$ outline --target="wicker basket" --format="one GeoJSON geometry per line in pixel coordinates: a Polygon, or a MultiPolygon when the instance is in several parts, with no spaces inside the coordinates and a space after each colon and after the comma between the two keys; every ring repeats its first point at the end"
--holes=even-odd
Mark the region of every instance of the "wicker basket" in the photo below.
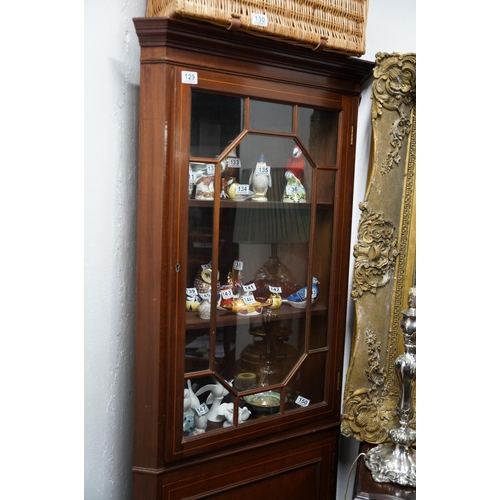
{"type": "Polygon", "coordinates": [[[231,29],[241,29],[250,33],[317,49],[323,49],[345,54],[359,56],[364,54],[366,50],[365,34],[369,0],[198,0],[148,0],[146,17],[173,17],[178,16],[199,19],[231,29]]]}

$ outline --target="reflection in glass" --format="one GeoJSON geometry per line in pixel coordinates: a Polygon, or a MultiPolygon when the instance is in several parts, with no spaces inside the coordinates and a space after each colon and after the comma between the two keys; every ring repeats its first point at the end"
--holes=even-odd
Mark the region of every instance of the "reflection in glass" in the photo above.
{"type": "MultiPolygon", "coordinates": [[[[300,367],[290,382],[287,388],[287,395],[290,402],[294,402],[299,398],[303,398],[309,401],[309,404],[322,403],[325,399],[325,379],[327,355],[327,351],[323,351],[309,354],[304,360],[300,367]]],[[[289,410],[298,407],[295,405],[288,405],[289,410]]]]}
{"type": "Polygon", "coordinates": [[[312,159],[317,165],[332,166],[336,164],[337,141],[338,131],[338,112],[327,110],[315,109],[303,107],[299,107],[298,112],[298,135],[300,139],[306,147],[312,159]]]}
{"type": "Polygon", "coordinates": [[[201,311],[200,307],[203,302],[203,293],[209,294],[211,290],[211,276],[209,272],[211,267],[212,253],[213,211],[212,206],[193,206],[189,209],[188,232],[188,258],[186,274],[186,327],[185,350],[185,371],[189,372],[208,369],[210,353],[210,337],[209,320],[200,317],[201,311]]]}
{"type": "Polygon", "coordinates": [[[292,132],[292,128],[293,106],[251,99],[250,104],[250,129],[281,132],[288,133],[292,132]]]}
{"type": "Polygon", "coordinates": [[[298,143],[290,137],[271,136],[249,133],[240,144],[238,149],[241,162],[240,177],[240,183],[250,184],[251,175],[258,169],[259,160],[263,156],[266,165],[269,169],[271,178],[267,188],[266,197],[268,201],[282,201],[287,192],[288,180],[286,174],[287,169],[292,169],[300,178],[305,193],[303,201],[310,201],[310,196],[312,184],[312,168],[305,155],[301,154],[299,158],[295,159],[293,154],[297,155],[298,143]],[[300,164],[297,168],[293,168],[293,163],[298,160],[300,164]]]}
{"type": "Polygon", "coordinates": [[[191,125],[191,142],[190,153],[192,157],[216,158],[238,135],[242,131],[243,109],[243,100],[237,97],[206,93],[193,90],[192,94],[191,125]]]}
{"type": "MultiPolygon", "coordinates": [[[[236,421],[234,413],[234,399],[230,392],[231,383],[227,381],[222,382],[210,376],[206,377],[187,379],[184,391],[184,420],[183,425],[184,437],[201,434],[212,429],[220,428],[221,423],[223,427],[228,427],[234,425],[236,421]]],[[[251,415],[248,409],[242,410],[241,407],[238,416],[238,423],[242,423],[251,415]]]]}
{"type": "MultiPolygon", "coordinates": [[[[234,215],[233,225],[220,225],[220,243],[233,242],[231,258],[221,252],[219,266],[222,274],[228,276],[227,286],[233,292],[234,304],[250,297],[255,302],[265,306],[258,311],[241,304],[241,308],[218,312],[218,320],[225,318],[225,314],[232,314],[232,320],[235,324],[235,345],[234,388],[241,392],[259,388],[268,388],[282,383],[287,378],[304,351],[306,326],[305,309],[297,310],[281,300],[307,285],[311,216],[311,204],[303,202],[283,203],[283,197],[287,182],[286,171],[290,166],[289,160],[298,145],[292,138],[257,134],[248,134],[239,145],[239,156],[241,163],[240,180],[250,182],[255,155],[264,156],[270,169],[271,182],[264,201],[257,201],[252,197],[228,207],[221,203],[220,220],[227,218],[227,211],[234,215]],[[222,260],[227,264],[239,262],[238,281],[234,280],[233,268],[221,268],[222,260]],[[244,287],[252,287],[248,292],[244,287]]],[[[304,159],[296,175],[309,180],[308,188],[312,188],[312,166],[304,159]]]]}

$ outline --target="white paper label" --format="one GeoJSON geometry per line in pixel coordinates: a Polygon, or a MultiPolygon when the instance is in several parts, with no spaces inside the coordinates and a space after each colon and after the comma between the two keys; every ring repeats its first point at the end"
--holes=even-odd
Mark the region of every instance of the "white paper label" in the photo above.
{"type": "Polygon", "coordinates": [[[211,294],[209,293],[200,293],[199,295],[202,299],[203,300],[210,300],[211,296],[211,294]]]}
{"type": "Polygon", "coordinates": [[[229,299],[233,297],[234,296],[232,290],[230,289],[224,289],[222,290],[221,291],[221,297],[224,299],[229,299]]]}
{"type": "Polygon", "coordinates": [[[241,297],[243,301],[246,305],[250,305],[255,303],[256,302],[254,297],[253,294],[249,294],[251,295],[245,295],[241,297]]]}
{"type": "Polygon", "coordinates": [[[250,194],[249,184],[241,184],[237,186],[236,187],[236,194],[240,195],[241,196],[250,194]]]}
{"type": "Polygon", "coordinates": [[[243,290],[246,292],[251,292],[256,290],[256,285],[253,283],[247,285],[243,285],[243,290]]]}
{"type": "Polygon", "coordinates": [[[243,261],[239,261],[235,260],[233,264],[234,269],[239,271],[243,270],[243,261]]]}
{"type": "Polygon", "coordinates": [[[269,175],[270,173],[270,166],[258,166],[256,169],[256,175],[269,175]]]}
{"type": "Polygon", "coordinates": [[[241,168],[241,162],[239,158],[233,158],[229,157],[228,159],[227,157],[227,164],[228,168],[241,168]]]}
{"type": "Polygon", "coordinates": [[[303,407],[307,407],[311,401],[301,396],[298,396],[295,402],[298,405],[303,407]]]}
{"type": "Polygon", "coordinates": [[[202,416],[208,413],[209,409],[206,403],[202,403],[202,404],[195,409],[195,410],[198,415],[198,416],[202,416]]]}
{"type": "Polygon", "coordinates": [[[215,164],[208,164],[207,163],[206,168],[207,175],[215,175],[215,164]]]}
{"type": "Polygon", "coordinates": [[[268,24],[267,15],[265,14],[252,13],[251,16],[251,20],[252,24],[256,26],[267,27],[268,24]]]}
{"type": "Polygon", "coordinates": [[[181,74],[181,79],[182,83],[187,84],[192,84],[194,85],[198,83],[198,76],[197,72],[189,71],[182,71],[181,74]]]}
{"type": "Polygon", "coordinates": [[[211,269],[211,264],[205,264],[201,265],[201,268],[204,270],[211,269]]]}
{"type": "Polygon", "coordinates": [[[289,195],[297,194],[298,192],[298,186],[293,186],[287,185],[286,188],[286,194],[289,195]]]}
{"type": "Polygon", "coordinates": [[[279,294],[283,292],[282,291],[281,287],[268,286],[271,293],[275,293],[279,294]]]}

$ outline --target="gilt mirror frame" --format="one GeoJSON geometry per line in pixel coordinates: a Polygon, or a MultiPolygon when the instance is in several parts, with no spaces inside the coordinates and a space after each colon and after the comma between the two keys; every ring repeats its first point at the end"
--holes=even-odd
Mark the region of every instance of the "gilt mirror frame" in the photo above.
{"type": "Polygon", "coordinates": [[[395,360],[405,350],[400,324],[402,311],[408,307],[407,299],[410,288],[415,285],[416,262],[416,54],[406,54],[381,52],[376,54],[376,63],[373,72],[372,97],[372,138],[367,186],[364,200],[359,206],[361,212],[358,228],[358,239],[353,252],[355,258],[351,296],[354,301],[355,317],[349,364],[344,391],[341,429],[342,435],[375,444],[388,441],[387,431],[398,424],[396,409],[399,400],[400,390],[394,367],[395,360]]]}

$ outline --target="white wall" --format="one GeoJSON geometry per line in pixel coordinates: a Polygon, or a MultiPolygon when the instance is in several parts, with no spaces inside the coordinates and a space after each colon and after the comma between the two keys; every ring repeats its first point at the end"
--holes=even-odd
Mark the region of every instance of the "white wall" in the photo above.
{"type": "Polygon", "coordinates": [[[85,498],[89,500],[125,500],[131,497],[131,484],[133,417],[134,320],[135,280],[135,222],[136,212],[139,56],[140,52],[132,18],[145,15],[146,0],[87,0],[85,4],[85,275],[85,427],[84,442],[85,498]]]}
{"type": "MultiPolygon", "coordinates": [[[[85,209],[85,437],[85,500],[128,500],[131,494],[132,437],[133,423],[133,389],[134,292],[137,124],[137,105],[139,77],[139,48],[131,18],[145,15],[146,0],[85,0],[85,209]]],[[[374,60],[376,52],[416,52],[415,18],[415,0],[371,0],[367,32],[367,52],[363,58],[374,60]]],[[[370,136],[370,81],[363,92],[359,116],[352,246],[355,242],[359,213],[358,204],[364,198],[370,136]]],[[[344,500],[347,473],[357,453],[357,441],[343,439],[339,467],[338,500],[344,500]]],[[[347,365],[352,323],[352,304],[350,300],[345,361],[347,365]]]]}

